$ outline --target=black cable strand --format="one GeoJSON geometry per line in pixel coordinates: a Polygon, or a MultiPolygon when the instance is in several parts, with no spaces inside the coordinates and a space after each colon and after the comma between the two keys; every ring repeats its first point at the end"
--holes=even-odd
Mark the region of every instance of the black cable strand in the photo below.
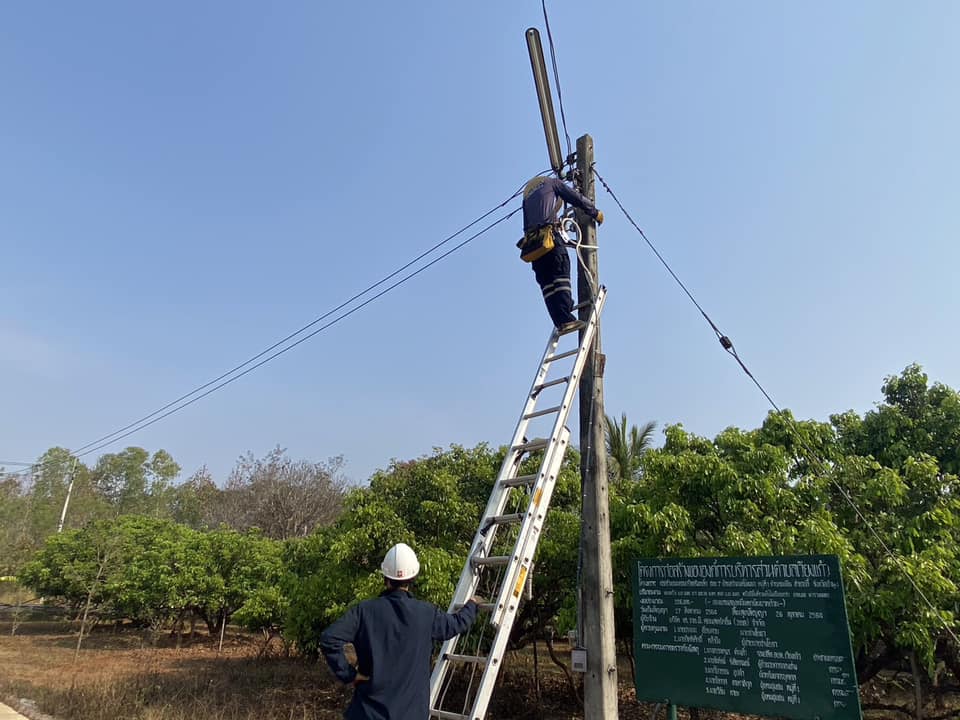
{"type": "Polygon", "coordinates": [[[566,141],[568,159],[573,153],[571,139],[567,130],[567,126],[566,122],[556,56],[545,0],[542,0],[542,6],[550,51],[552,65],[556,87],[562,123],[566,141]]]}
{"type": "Polygon", "coordinates": [[[634,220],[599,172],[592,165],[591,170],[596,177],[614,200],[624,215],[637,231],[656,256],[704,318],[716,335],[721,345],[726,352],[733,357],[742,369],[778,413],[783,413],[780,408],[762,385],[750,371],[738,354],[731,339],[722,333],[714,322],[673,270],[657,249],[634,220]]]}
{"type": "Polygon", "coordinates": [[[118,439],[122,433],[156,416],[177,404],[230,376],[352,303],[391,279],[503,207],[522,192],[522,188],[500,204],[433,246],[409,262],[353,296],[336,307],[326,312],[294,332],[279,340],[269,347],[228,371],[182,395],[169,403],[115,431],[77,448],[74,452],[86,454],[87,449],[113,438],[118,439]]]}
{"type": "Polygon", "coordinates": [[[731,341],[721,333],[715,324],[672,269],[656,248],[637,224],[606,182],[596,169],[594,164],[590,169],[614,200],[624,215],[637,231],[677,283],[713,329],[721,343],[726,350],[728,344],[732,346],[731,341]]]}
{"type": "Polygon", "coordinates": [[[77,458],[97,451],[115,442],[139,431],[183,409],[244,376],[346,318],[460,249],[470,242],[516,214],[522,208],[517,208],[492,223],[423,266],[414,271],[358,305],[289,345],[272,354],[238,374],[223,381],[201,394],[136,427],[105,442],[84,451],[76,453],[77,458]]]}
{"type": "Polygon", "coordinates": [[[747,367],[736,351],[731,340],[721,332],[636,223],[612,190],[595,168],[591,166],[591,170],[617,204],[624,215],[633,226],[704,317],[716,334],[725,351],[734,358],[744,372],[762,393],[769,403],[785,421],[820,473],[830,482],[869,530],[884,551],[899,567],[917,594],[935,615],[941,619],[942,626],[956,643],[960,645],[960,640],[946,621],[942,619],[939,612],[914,580],[903,563],[903,559],[891,550],[845,488],[832,475],[827,464],[812,447],[799,427],[790,416],[781,409],[747,367]]]}
{"type": "Polygon", "coordinates": [[[24,467],[10,472],[4,471],[0,473],[0,477],[23,479],[35,475],[41,475],[51,467],[57,467],[66,464],[67,460],[62,460],[58,458],[53,458],[41,461],[37,461],[33,463],[15,463],[24,467]]]}

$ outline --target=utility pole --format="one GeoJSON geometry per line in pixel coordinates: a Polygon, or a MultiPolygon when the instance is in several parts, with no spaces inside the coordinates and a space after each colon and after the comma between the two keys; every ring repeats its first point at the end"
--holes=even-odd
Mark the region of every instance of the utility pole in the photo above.
{"type": "Polygon", "coordinates": [[[74,458],[70,474],[70,479],[57,530],[58,534],[62,532],[68,507],[70,501],[75,479],[77,464],[77,458],[74,458]]]}
{"type": "MultiPolygon", "coordinates": [[[[616,648],[615,643],[614,596],[610,539],[608,482],[604,428],[605,411],[604,407],[603,376],[605,359],[601,347],[600,329],[598,324],[593,348],[582,373],[579,392],[581,469],[583,499],[581,533],[582,568],[580,606],[582,633],[580,640],[586,649],[586,671],[584,679],[584,720],[611,720],[618,717],[616,648]]],[[[595,293],[593,287],[599,287],[596,223],[579,212],[577,218],[582,240],[583,267],[578,262],[578,302],[582,304],[578,315],[582,321],[588,318],[595,293]]],[[[595,187],[592,169],[594,158],[593,140],[588,134],[577,140],[577,170],[582,194],[595,202],[595,187]]]]}
{"type": "MultiPolygon", "coordinates": [[[[602,353],[598,324],[592,350],[581,374],[579,391],[581,470],[583,497],[581,528],[581,554],[582,568],[579,604],[578,642],[586,651],[586,671],[584,679],[584,698],[585,720],[612,720],[618,716],[614,602],[610,540],[608,483],[604,429],[605,412],[602,381],[605,357],[602,353]]],[[[552,170],[561,177],[563,165],[548,79],[539,33],[534,27],[526,30],[526,39],[552,170]]],[[[578,297],[580,321],[588,321],[599,284],[596,223],[586,215],[578,214],[584,268],[578,262],[578,297]]],[[[595,202],[595,191],[592,167],[594,160],[593,140],[588,134],[577,140],[577,173],[582,194],[595,202]]]]}

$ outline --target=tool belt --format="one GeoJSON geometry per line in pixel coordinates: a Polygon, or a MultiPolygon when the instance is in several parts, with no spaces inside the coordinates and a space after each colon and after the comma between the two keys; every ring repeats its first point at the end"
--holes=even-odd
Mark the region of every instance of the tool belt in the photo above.
{"type": "Polygon", "coordinates": [[[554,249],[555,245],[555,234],[556,228],[553,223],[539,228],[528,231],[521,240],[519,240],[516,245],[520,250],[521,261],[532,262],[542,257],[554,249]]]}

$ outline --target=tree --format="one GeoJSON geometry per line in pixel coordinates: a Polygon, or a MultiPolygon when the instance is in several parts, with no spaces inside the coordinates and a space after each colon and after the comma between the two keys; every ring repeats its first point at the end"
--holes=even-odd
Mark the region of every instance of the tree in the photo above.
{"type": "Polygon", "coordinates": [[[623,413],[618,424],[610,415],[605,415],[605,439],[609,465],[609,473],[612,482],[621,484],[638,480],[641,473],[641,458],[652,444],[656,423],[652,421],[648,422],[640,429],[635,424],[627,428],[627,415],[623,413]]]}
{"type": "Polygon", "coordinates": [[[166,451],[158,450],[151,456],[147,450],[137,447],[128,447],[120,453],[102,455],[92,472],[93,482],[99,493],[111,507],[115,516],[127,514],[142,514],[157,517],[168,517],[171,498],[171,485],[180,472],[180,467],[166,451]]]}
{"type": "Polygon", "coordinates": [[[0,476],[0,576],[12,576],[29,557],[34,549],[29,527],[28,502],[22,483],[17,475],[0,476]]]}
{"type": "Polygon", "coordinates": [[[39,547],[48,534],[56,532],[71,482],[73,486],[70,495],[69,505],[64,527],[80,527],[94,518],[102,516],[105,507],[92,484],[89,469],[66,449],[55,447],[49,449],[38,459],[29,489],[30,523],[35,547],[39,547]]]}
{"type": "Polygon", "coordinates": [[[911,364],[904,369],[899,376],[887,376],[882,387],[884,401],[861,418],[852,411],[832,416],[831,421],[836,428],[841,445],[845,451],[862,456],[870,456],[886,467],[901,469],[909,459],[925,454],[935,458],[941,471],[953,475],[960,475],[960,393],[940,383],[929,385],[928,378],[919,365],[911,364]]]}
{"type": "Polygon", "coordinates": [[[36,557],[21,570],[17,581],[44,597],[61,599],[81,614],[76,651],[79,655],[82,641],[88,629],[91,610],[107,602],[111,595],[111,586],[117,584],[117,576],[121,570],[121,550],[124,539],[109,523],[98,521],[78,530],[71,530],[49,536],[36,557]]]}
{"type": "Polygon", "coordinates": [[[255,596],[262,603],[265,594],[276,593],[281,573],[280,544],[252,532],[246,534],[227,529],[202,534],[168,520],[129,515],[109,520],[94,521],[81,529],[50,536],[36,557],[21,570],[19,581],[47,598],[59,598],[83,614],[81,637],[87,626],[87,616],[93,611],[148,627],[153,634],[172,621],[178,626],[187,612],[194,611],[205,619],[211,632],[217,632],[233,614],[255,596]]]}
{"type": "Polygon", "coordinates": [[[206,466],[202,466],[183,483],[171,489],[171,518],[177,522],[197,530],[211,529],[217,526],[217,517],[221,516],[221,506],[223,492],[218,488],[206,466]]]}
{"type": "Polygon", "coordinates": [[[215,506],[207,508],[207,521],[211,528],[223,523],[240,531],[258,527],[267,538],[282,539],[306,536],[317,527],[328,524],[337,518],[341,508],[344,492],[344,482],[341,475],[343,460],[339,457],[331,458],[326,462],[293,461],[286,456],[284,449],[277,447],[261,459],[256,459],[250,452],[240,458],[215,506]]]}
{"type": "Polygon", "coordinates": [[[185,599],[183,607],[195,607],[212,633],[218,632],[234,613],[251,603],[244,616],[244,623],[253,630],[279,625],[279,616],[285,606],[285,599],[280,596],[278,588],[281,571],[281,543],[260,536],[259,531],[253,530],[242,533],[226,527],[204,533],[192,533],[189,541],[197,556],[199,570],[204,576],[203,581],[192,583],[186,577],[183,590],[189,592],[190,588],[199,586],[203,588],[202,593],[192,593],[189,599],[185,599]]]}
{"type": "Polygon", "coordinates": [[[678,425],[667,427],[665,445],[642,456],[644,482],[613,487],[611,507],[618,635],[627,642],[631,636],[629,566],[634,557],[744,555],[837,554],[843,567],[849,620],[859,680],[865,681],[883,669],[914,659],[931,674],[938,660],[960,671],[960,654],[943,625],[955,626],[954,609],[960,597],[955,579],[960,576],[960,486],[955,475],[943,471],[939,462],[952,463],[952,452],[942,439],[953,437],[955,391],[940,385],[928,388],[925,376],[913,365],[899,378],[887,378],[884,385],[885,403],[861,418],[851,412],[832,417],[832,423],[793,420],[788,411],[770,414],[759,429],[746,431],[730,427],[712,440],[691,435],[678,425]]]}
{"type": "MultiPolygon", "coordinates": [[[[417,552],[422,566],[416,589],[418,596],[442,606],[448,605],[470,548],[506,449],[492,450],[483,443],[472,449],[456,446],[407,462],[396,461],[372,477],[368,488],[356,488],[346,496],[343,513],[334,525],[319,529],[303,541],[288,543],[283,560],[286,570],[282,586],[289,601],[285,632],[306,654],[315,654],[320,631],[355,601],[377,594],[384,585],[378,568],[386,549],[398,542],[408,542],[417,552]]],[[[579,524],[580,487],[577,452],[569,452],[561,469],[538,553],[534,600],[522,605],[514,624],[511,646],[519,647],[541,634],[548,625],[557,625],[560,617],[575,618],[574,592],[579,524]]],[[[515,538],[517,527],[501,529],[493,554],[503,554],[515,538]]],[[[530,458],[521,472],[533,472],[540,458],[530,458]]],[[[479,588],[481,596],[490,589],[479,588]]]]}

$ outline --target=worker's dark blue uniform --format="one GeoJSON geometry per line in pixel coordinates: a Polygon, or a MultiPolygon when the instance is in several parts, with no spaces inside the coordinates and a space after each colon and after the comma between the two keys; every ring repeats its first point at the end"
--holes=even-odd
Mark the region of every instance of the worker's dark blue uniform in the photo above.
{"type": "Polygon", "coordinates": [[[321,648],[331,669],[340,681],[351,684],[358,673],[370,678],[356,686],[353,698],[344,715],[349,720],[426,720],[429,715],[429,683],[433,642],[446,640],[467,630],[476,619],[477,607],[472,600],[456,613],[448,614],[429,603],[414,598],[405,590],[387,589],[377,598],[360,602],[325,630],[321,638],[321,648]],[[353,643],[357,654],[357,668],[350,666],[343,653],[344,643],[353,643]]]}
{"type": "MultiPolygon", "coordinates": [[[[556,327],[577,319],[572,314],[573,304],[570,275],[570,262],[566,248],[558,241],[553,250],[531,263],[537,282],[541,289],[548,312],[556,327]]],[[[591,201],[555,177],[544,177],[539,185],[523,198],[524,234],[557,222],[557,213],[564,201],[582,210],[591,217],[596,218],[598,211],[591,201]]]]}

